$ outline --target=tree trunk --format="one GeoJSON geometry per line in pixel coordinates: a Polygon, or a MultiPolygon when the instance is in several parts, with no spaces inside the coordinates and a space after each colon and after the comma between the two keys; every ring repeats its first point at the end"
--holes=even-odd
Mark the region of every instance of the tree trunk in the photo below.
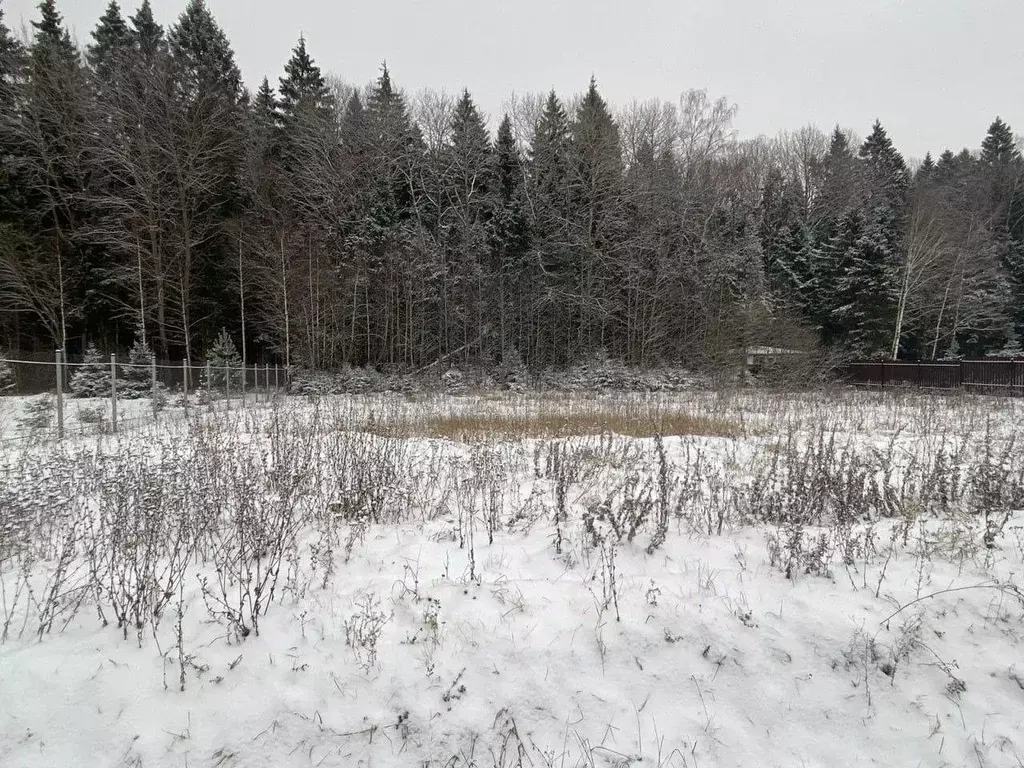
{"type": "Polygon", "coordinates": [[[290,329],[290,320],[288,296],[287,273],[284,238],[283,233],[280,237],[280,257],[281,279],[284,319],[285,363],[286,370],[290,368],[291,364],[290,329]]]}
{"type": "Polygon", "coordinates": [[[141,248],[142,247],[137,236],[136,238],[137,276],[138,280],[139,302],[139,332],[143,341],[147,339],[146,326],[145,297],[141,248]]]}
{"type": "Polygon", "coordinates": [[[245,302],[245,287],[243,263],[242,236],[240,229],[238,241],[238,263],[239,285],[240,312],[241,328],[241,358],[244,367],[248,359],[247,356],[247,342],[246,325],[245,302]]]}

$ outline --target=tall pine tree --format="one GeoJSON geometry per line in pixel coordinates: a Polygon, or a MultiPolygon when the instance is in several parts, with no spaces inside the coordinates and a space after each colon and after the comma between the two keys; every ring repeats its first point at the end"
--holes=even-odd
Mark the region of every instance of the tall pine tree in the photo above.
{"type": "Polygon", "coordinates": [[[489,225],[489,251],[491,255],[491,273],[496,282],[498,320],[502,359],[521,359],[528,351],[525,329],[515,320],[528,316],[532,300],[528,254],[529,242],[529,230],[524,208],[523,189],[523,162],[516,144],[509,115],[505,113],[498,129],[492,154],[493,169],[491,175],[492,182],[490,191],[492,216],[489,225]]]}
{"type": "Polygon", "coordinates": [[[1020,355],[1024,349],[1024,162],[1014,140],[1012,129],[998,116],[990,126],[982,144],[979,164],[983,195],[986,202],[986,212],[992,224],[992,248],[997,255],[1005,273],[1006,284],[1002,287],[1010,301],[1010,321],[1005,333],[1004,354],[1020,355]]]}
{"type": "Polygon", "coordinates": [[[462,348],[464,360],[473,354],[491,364],[500,352],[500,340],[495,342],[494,332],[497,319],[497,303],[487,250],[487,226],[491,213],[491,147],[484,121],[468,91],[464,90],[455,107],[450,126],[450,141],[443,151],[443,171],[439,180],[447,191],[449,215],[440,219],[439,237],[449,256],[444,262],[441,288],[458,298],[457,306],[445,305],[448,346],[462,348]]]}
{"type": "Polygon", "coordinates": [[[18,145],[18,112],[23,94],[25,67],[25,51],[4,22],[3,9],[0,6],[0,223],[17,224],[21,218],[19,210],[21,194],[12,176],[9,166],[18,145]]]}
{"type": "Polygon", "coordinates": [[[97,83],[109,82],[118,67],[119,61],[132,46],[132,37],[116,0],[112,0],[92,33],[93,41],[87,48],[86,57],[96,76],[97,83]]]}
{"type": "Polygon", "coordinates": [[[285,66],[285,75],[280,78],[278,108],[281,120],[285,127],[303,111],[310,111],[330,116],[333,108],[333,96],[325,81],[320,69],[309,55],[304,37],[300,36],[298,42],[285,66]]]}
{"type": "Polygon", "coordinates": [[[880,122],[876,121],[870,134],[859,150],[861,177],[860,189],[862,197],[860,212],[862,227],[860,234],[842,256],[840,277],[838,283],[842,299],[835,311],[835,317],[842,322],[850,350],[859,355],[891,355],[899,350],[893,348],[893,335],[896,329],[898,288],[902,261],[905,257],[904,234],[909,175],[906,165],[880,122]]]}
{"type": "Polygon", "coordinates": [[[538,286],[540,294],[539,307],[533,332],[536,337],[533,344],[537,356],[552,362],[567,364],[574,356],[577,340],[575,332],[579,326],[573,291],[578,283],[577,257],[572,244],[571,220],[570,169],[570,129],[567,114],[555,91],[550,91],[534,131],[530,151],[528,195],[532,213],[531,227],[534,232],[539,266],[543,276],[543,285],[538,286]]]}
{"type": "MultiPolygon", "coordinates": [[[[618,127],[592,76],[588,89],[578,107],[571,128],[570,189],[576,257],[576,285],[573,290],[580,303],[577,343],[586,356],[610,346],[616,340],[609,321],[622,322],[622,317],[612,317],[609,308],[618,304],[617,295],[621,289],[625,267],[619,250],[623,235],[623,164],[618,127]]],[[[618,357],[622,354],[622,349],[605,349],[618,357]]]]}
{"type": "Polygon", "coordinates": [[[234,54],[226,36],[207,7],[204,0],[189,0],[185,10],[171,29],[167,39],[175,62],[179,86],[186,103],[193,103],[208,98],[216,97],[236,106],[242,95],[241,73],[235,62],[234,54]]]}
{"type": "Polygon", "coordinates": [[[181,160],[191,163],[190,174],[176,177],[176,196],[183,202],[176,218],[179,223],[173,236],[178,263],[176,285],[187,296],[181,300],[181,340],[190,355],[195,348],[199,317],[207,318],[206,327],[237,322],[236,287],[231,266],[238,243],[228,235],[228,224],[237,215],[240,202],[240,169],[243,153],[242,143],[244,108],[241,75],[228,39],[203,0],[190,0],[168,35],[180,121],[173,128],[175,150],[181,160]]]}
{"type": "Polygon", "coordinates": [[[152,62],[160,54],[166,51],[167,43],[162,26],[155,21],[151,7],[150,0],[143,0],[137,11],[130,19],[131,27],[129,34],[133,47],[141,56],[143,61],[152,62]]]}

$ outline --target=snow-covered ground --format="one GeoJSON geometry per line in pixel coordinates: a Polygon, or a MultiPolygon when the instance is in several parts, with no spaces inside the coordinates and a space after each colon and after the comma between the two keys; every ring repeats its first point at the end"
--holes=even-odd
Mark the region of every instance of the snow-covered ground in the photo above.
{"type": "Polygon", "coordinates": [[[1024,766],[1024,445],[1014,441],[1024,410],[1020,401],[835,391],[795,395],[744,392],[673,395],[502,395],[283,399],[263,407],[140,423],[119,433],[11,445],[0,465],[0,766],[642,766],[1024,766]]]}

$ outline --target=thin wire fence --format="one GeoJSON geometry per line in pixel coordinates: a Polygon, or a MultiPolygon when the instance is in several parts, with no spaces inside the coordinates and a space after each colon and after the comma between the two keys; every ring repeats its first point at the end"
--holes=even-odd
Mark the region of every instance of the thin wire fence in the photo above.
{"type": "Polygon", "coordinates": [[[165,361],[133,362],[126,356],[113,355],[101,360],[66,355],[58,350],[50,360],[39,354],[16,354],[0,358],[0,444],[15,442],[42,442],[74,435],[107,434],[132,427],[213,412],[226,412],[268,403],[287,390],[290,378],[286,369],[276,365],[233,365],[213,362],[165,361]]]}

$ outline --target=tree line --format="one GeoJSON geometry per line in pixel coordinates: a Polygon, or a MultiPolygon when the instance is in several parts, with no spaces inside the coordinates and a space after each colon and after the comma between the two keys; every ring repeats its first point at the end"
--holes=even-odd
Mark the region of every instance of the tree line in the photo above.
{"type": "Polygon", "coordinates": [[[946,151],[911,170],[879,121],[863,141],[838,126],[829,134],[813,126],[741,142],[732,127],[736,106],[693,89],[674,103],[636,102],[614,110],[592,80],[582,96],[513,96],[492,135],[469,91],[403,93],[385,66],[374,83],[361,89],[322,73],[300,37],[275,87],[266,77],[254,92],[245,87],[229,41],[202,0],[192,0],[167,30],[157,23],[147,0],[128,17],[111,1],[82,51],[72,39],[53,0],[44,0],[24,41],[0,21],[0,342],[6,348],[82,350],[90,342],[114,350],[143,340],[161,357],[195,359],[225,328],[246,358],[319,368],[355,365],[410,371],[441,361],[456,365],[563,366],[600,355],[637,365],[710,363],[743,346],[823,347],[855,356],[929,358],[1019,353],[1024,321],[1024,164],[1011,128],[996,117],[978,150],[946,151]]]}

